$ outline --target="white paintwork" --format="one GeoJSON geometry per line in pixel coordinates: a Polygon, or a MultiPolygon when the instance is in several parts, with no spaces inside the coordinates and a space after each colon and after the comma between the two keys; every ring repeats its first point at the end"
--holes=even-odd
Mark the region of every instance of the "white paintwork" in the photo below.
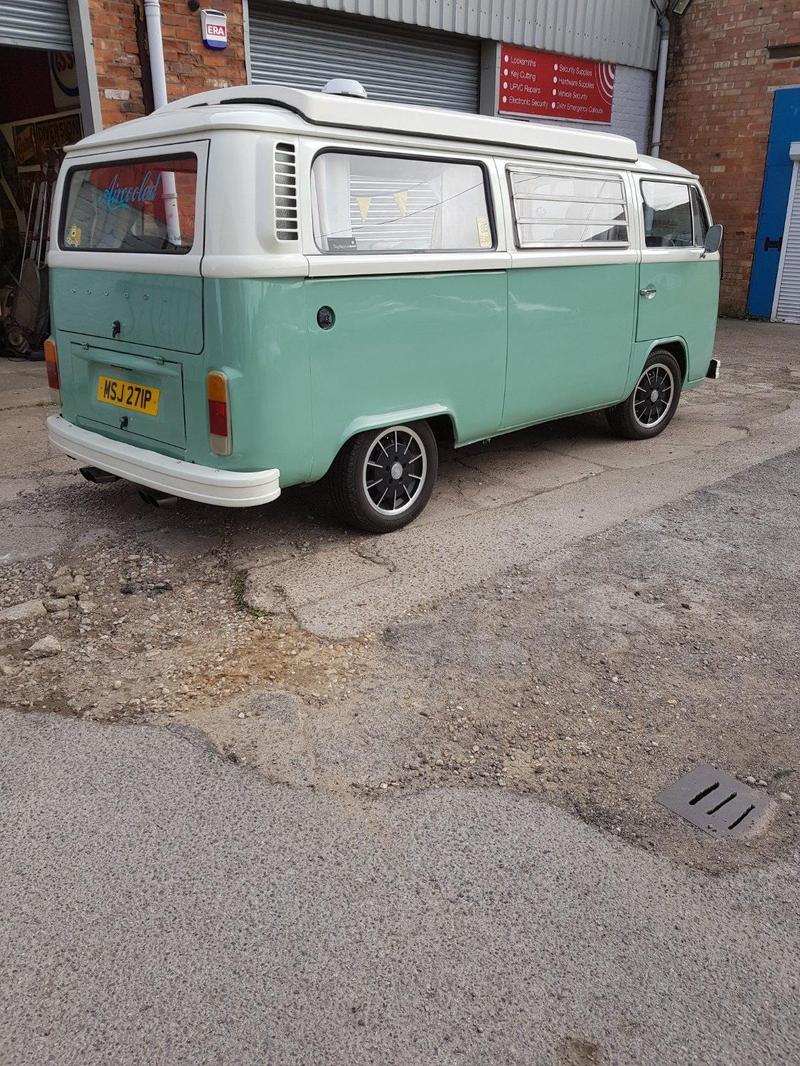
{"type": "Polygon", "coordinates": [[[367,99],[368,95],[365,89],[361,83],[355,79],[341,78],[335,78],[328,81],[322,88],[322,92],[327,94],[354,97],[361,99],[367,99]]]}
{"type": "Polygon", "coordinates": [[[243,472],[212,468],[165,456],[150,450],[117,441],[73,425],[57,414],[47,418],[48,437],[52,445],[72,458],[86,465],[95,466],[126,480],[161,492],[203,503],[229,507],[252,507],[271,502],[280,495],[280,473],[277,469],[243,472]]]}
{"type": "Polygon", "coordinates": [[[218,91],[171,103],[149,117],[116,126],[70,147],[58,180],[55,204],[59,205],[70,166],[191,151],[198,155],[198,190],[206,189],[206,198],[198,195],[194,246],[187,256],[60,250],[58,245],[59,207],[52,214],[49,266],[227,278],[254,278],[417,273],[629,261],[631,249],[641,249],[641,235],[632,228],[630,249],[545,249],[531,253],[515,249],[505,167],[527,163],[553,168],[566,166],[626,175],[632,220],[639,212],[635,177],[697,181],[687,170],[656,158],[637,156],[634,142],[603,133],[357,100],[275,86],[260,86],[218,91]],[[322,255],[313,243],[309,175],[315,153],[330,147],[345,150],[371,150],[482,163],[487,169],[496,216],[497,248],[480,252],[322,255]],[[274,148],[277,141],[290,143],[296,151],[299,186],[299,240],[277,240],[273,207],[274,148]],[[240,100],[244,94],[255,99],[275,99],[275,106],[255,102],[223,103],[219,100],[240,100]],[[383,123],[380,128],[362,128],[366,114],[383,123]],[[311,120],[291,109],[295,104],[306,108],[311,120]],[[405,132],[391,132],[392,123],[405,132]],[[323,124],[335,118],[340,125],[323,124]]]}
{"type": "MultiPolygon", "coordinates": [[[[184,98],[166,105],[147,118],[138,120],[138,124],[169,122],[169,116],[177,112],[209,107],[251,106],[255,120],[264,107],[289,110],[307,126],[337,127],[352,130],[379,131],[474,143],[501,145],[633,162],[638,158],[637,146],[632,140],[607,133],[565,128],[544,123],[518,122],[500,118],[420,107],[414,107],[319,93],[277,85],[260,85],[216,90],[184,98]]],[[[119,127],[115,127],[87,139],[90,144],[110,143],[119,127]]]]}
{"type": "Polygon", "coordinates": [[[505,270],[512,266],[511,257],[507,252],[487,251],[488,252],[440,253],[367,253],[327,255],[317,254],[308,258],[309,277],[355,276],[423,273],[448,273],[456,271],[472,271],[505,270]]]}

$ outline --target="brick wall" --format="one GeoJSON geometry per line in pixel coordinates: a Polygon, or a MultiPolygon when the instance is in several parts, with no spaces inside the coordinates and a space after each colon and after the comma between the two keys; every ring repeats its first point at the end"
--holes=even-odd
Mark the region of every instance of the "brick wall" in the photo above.
{"type": "Polygon", "coordinates": [[[738,317],[745,314],[773,99],[770,89],[800,84],[800,58],[769,60],[767,46],[800,44],[800,6],[796,0],[697,0],[682,19],[673,19],[661,155],[700,174],[715,218],[726,227],[721,311],[738,317]]]}
{"type": "MultiPolygon", "coordinates": [[[[139,41],[145,42],[143,0],[88,0],[103,121],[104,127],[148,112],[147,55],[142,56],[139,41]]],[[[207,90],[246,83],[245,50],[241,0],[214,0],[213,8],[225,11],[228,17],[228,47],[217,51],[208,49],[202,44],[199,12],[190,12],[185,0],[161,0],[162,29],[168,96],[170,100],[207,90]]]]}

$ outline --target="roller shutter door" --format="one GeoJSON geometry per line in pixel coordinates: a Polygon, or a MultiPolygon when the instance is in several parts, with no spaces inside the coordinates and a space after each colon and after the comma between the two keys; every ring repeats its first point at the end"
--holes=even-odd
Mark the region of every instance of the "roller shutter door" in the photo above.
{"type": "Polygon", "coordinates": [[[778,281],[778,292],[774,317],[778,321],[800,323],[800,161],[794,161],[790,199],[783,242],[782,258],[778,281]]]}
{"type": "Polygon", "coordinates": [[[59,51],[72,51],[73,47],[67,4],[66,0],[0,0],[0,45],[36,48],[59,51]]]}
{"type": "Polygon", "coordinates": [[[251,0],[249,21],[251,73],[253,83],[279,83],[317,91],[333,77],[355,78],[362,83],[371,99],[477,112],[479,105],[480,49],[479,42],[449,34],[421,33],[388,23],[344,16],[321,16],[283,3],[278,5],[251,0]]]}

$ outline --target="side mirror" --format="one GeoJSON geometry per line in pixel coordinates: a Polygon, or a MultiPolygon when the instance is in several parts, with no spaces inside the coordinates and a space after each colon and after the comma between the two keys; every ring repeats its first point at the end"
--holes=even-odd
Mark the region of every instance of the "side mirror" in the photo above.
{"type": "Polygon", "coordinates": [[[713,224],[708,230],[705,237],[704,248],[704,255],[713,254],[719,251],[722,242],[723,234],[723,226],[720,224],[713,224]]]}

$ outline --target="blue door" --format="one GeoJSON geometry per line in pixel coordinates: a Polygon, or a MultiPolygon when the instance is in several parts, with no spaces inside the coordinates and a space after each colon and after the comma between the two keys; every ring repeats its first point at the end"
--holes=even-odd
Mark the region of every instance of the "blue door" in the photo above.
{"type": "Polygon", "coordinates": [[[800,139],[800,88],[775,90],[769,141],[766,158],[761,203],[747,306],[748,313],[754,317],[767,319],[771,316],[792,172],[789,150],[791,142],[800,139]]]}

